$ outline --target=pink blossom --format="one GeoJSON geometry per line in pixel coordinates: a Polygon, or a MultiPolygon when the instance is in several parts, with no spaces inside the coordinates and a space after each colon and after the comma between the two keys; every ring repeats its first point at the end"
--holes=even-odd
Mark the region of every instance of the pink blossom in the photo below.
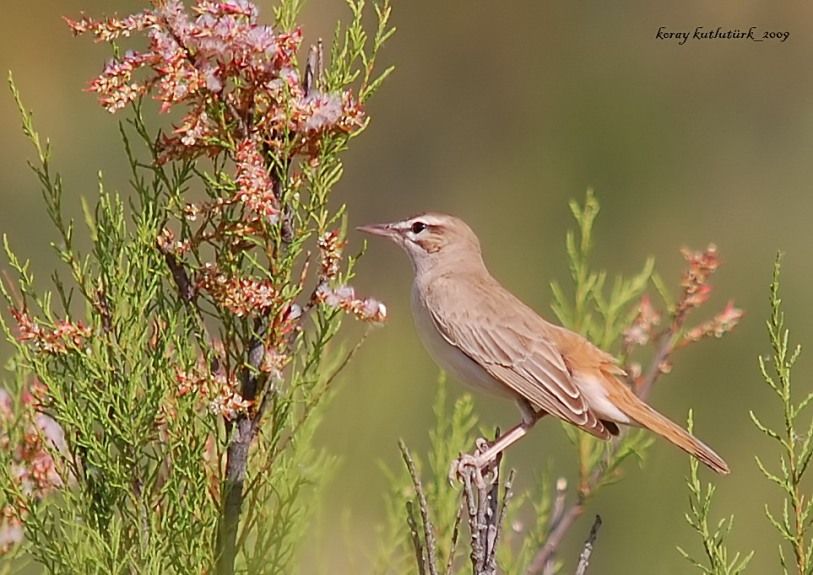
{"type": "Polygon", "coordinates": [[[135,100],[146,91],[146,87],[133,81],[133,73],[146,62],[150,55],[130,51],[126,53],[121,59],[109,61],[102,74],[91,82],[87,90],[98,93],[100,102],[105,109],[112,113],[122,109],[135,100]]]}
{"type": "Polygon", "coordinates": [[[712,337],[719,338],[731,331],[736,327],[744,314],[743,310],[735,307],[732,301],[729,301],[724,309],[709,320],[687,331],[683,338],[683,344],[694,342],[706,337],[712,337]]]}
{"type": "Polygon", "coordinates": [[[646,293],[640,300],[638,313],[632,325],[624,331],[624,340],[627,345],[637,345],[642,346],[647,344],[650,340],[653,334],[654,329],[660,322],[660,315],[651,302],[649,297],[646,293]]]}
{"type": "Polygon", "coordinates": [[[209,408],[212,413],[222,416],[227,420],[234,420],[239,414],[247,412],[251,408],[252,402],[245,400],[231,385],[223,385],[218,393],[210,403],[209,408]]]}
{"type": "Polygon", "coordinates": [[[6,554],[23,540],[24,536],[24,532],[22,524],[18,517],[9,513],[5,513],[0,524],[0,555],[6,554]]]}
{"type": "Polygon", "coordinates": [[[277,199],[274,193],[273,182],[269,174],[264,160],[258,149],[258,144],[249,138],[239,144],[235,155],[237,192],[236,196],[237,200],[244,204],[248,209],[266,219],[271,223],[275,222],[279,212],[277,199]]]}
{"type": "MultiPolygon", "coordinates": [[[[20,412],[14,414],[15,405],[9,393],[5,390],[0,389],[0,401],[4,405],[0,411],[0,432],[4,449],[10,454],[11,461],[9,471],[11,475],[18,483],[21,491],[25,496],[38,500],[42,499],[54,490],[64,486],[63,477],[59,474],[52,453],[66,454],[68,449],[63,429],[53,418],[38,410],[41,402],[42,389],[31,390],[32,387],[41,387],[34,382],[21,391],[19,406],[20,412]],[[22,435],[9,434],[8,427],[14,424],[22,435]],[[17,441],[12,444],[13,437],[17,441]]],[[[6,519],[11,518],[6,512],[11,508],[6,508],[3,513],[6,519]]]]}
{"type": "Polygon", "coordinates": [[[255,21],[258,14],[257,8],[249,0],[199,0],[194,10],[202,14],[206,13],[217,16],[239,15],[248,18],[251,22],[255,21]]]}
{"type": "Polygon", "coordinates": [[[733,301],[728,301],[726,306],[723,311],[717,314],[714,319],[716,327],[715,332],[715,337],[720,337],[725,333],[732,330],[740,321],[744,314],[743,310],[734,306],[733,301]]]}
{"type": "Polygon", "coordinates": [[[290,356],[279,352],[273,349],[267,349],[264,355],[259,368],[261,372],[268,373],[273,380],[282,380],[283,376],[282,372],[285,367],[290,361],[290,356]]]}
{"type": "Polygon", "coordinates": [[[698,307],[707,302],[711,295],[712,287],[707,284],[702,284],[704,285],[693,286],[691,290],[686,290],[682,303],[688,308],[698,307]]]}
{"type": "Polygon", "coordinates": [[[322,235],[318,240],[318,245],[321,256],[321,277],[328,280],[335,279],[338,275],[343,250],[346,245],[346,241],[340,238],[340,234],[338,230],[333,230],[322,235]]]}
{"type": "Polygon", "coordinates": [[[335,289],[331,287],[327,283],[323,282],[318,285],[314,294],[315,300],[330,307],[337,308],[353,314],[360,320],[376,323],[381,323],[386,320],[387,310],[384,304],[372,298],[361,299],[356,297],[354,289],[350,286],[343,285],[335,289]]]}
{"type": "Polygon", "coordinates": [[[338,123],[342,116],[343,109],[341,96],[333,94],[317,94],[304,99],[301,104],[299,124],[300,131],[320,131],[328,129],[334,126],[338,123]]]}
{"type": "Polygon", "coordinates": [[[205,142],[206,139],[214,137],[217,127],[210,119],[205,110],[195,110],[184,118],[181,125],[175,129],[175,134],[177,134],[182,144],[188,147],[198,146],[205,142]]]}
{"type": "Polygon", "coordinates": [[[142,31],[155,26],[157,21],[156,17],[149,9],[144,12],[128,16],[122,19],[110,18],[103,20],[94,20],[84,15],[78,20],[62,17],[75,35],[91,32],[95,36],[97,41],[109,42],[122,37],[129,37],[133,32],[142,31]]]}
{"type": "MultiPolygon", "coordinates": [[[[110,40],[140,32],[146,35],[149,45],[143,52],[132,52],[110,63],[103,73],[90,83],[90,89],[98,94],[100,102],[111,113],[120,110],[144,94],[152,94],[159,102],[162,113],[180,104],[187,108],[183,121],[174,135],[161,140],[160,162],[222,152],[227,142],[243,140],[248,134],[274,152],[294,141],[293,152],[313,156],[318,152],[322,136],[326,132],[349,132],[363,126],[363,112],[349,91],[326,94],[316,92],[305,96],[295,57],[302,40],[301,28],[278,34],[271,26],[259,24],[257,7],[248,0],[196,0],[190,13],[180,0],[162,0],[151,10],[123,18],[96,20],[84,16],[78,20],[65,19],[74,34],[92,33],[99,39],[110,40]],[[143,70],[141,81],[134,81],[134,73],[143,70]],[[211,121],[217,111],[218,122],[211,121]]],[[[254,207],[267,214],[272,206],[270,199],[251,194],[260,204],[254,207]]]]}
{"type": "Polygon", "coordinates": [[[270,280],[258,280],[251,278],[230,277],[220,272],[215,264],[207,264],[199,271],[197,282],[198,289],[208,292],[217,304],[225,308],[238,317],[266,314],[278,301],[279,295],[270,280]]]}
{"type": "Polygon", "coordinates": [[[18,339],[23,342],[32,343],[38,349],[50,354],[64,354],[71,350],[82,348],[92,331],[80,322],[72,322],[66,319],[55,321],[52,329],[45,329],[41,327],[25,312],[11,308],[11,313],[17,322],[18,330],[18,339]]]}

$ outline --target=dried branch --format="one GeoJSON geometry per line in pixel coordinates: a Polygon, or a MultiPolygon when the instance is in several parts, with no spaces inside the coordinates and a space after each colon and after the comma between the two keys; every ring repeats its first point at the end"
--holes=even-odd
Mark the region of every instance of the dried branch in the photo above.
{"type": "MultiPolygon", "coordinates": [[[[484,478],[480,470],[468,467],[461,472],[463,483],[463,495],[466,505],[471,538],[471,551],[470,555],[473,575],[493,575],[497,574],[496,553],[506,507],[512,496],[512,486],[515,471],[511,470],[505,484],[502,500],[500,503],[499,483],[502,454],[498,454],[493,470],[484,478]]],[[[495,437],[499,437],[498,429],[495,437]]]]}
{"type": "Polygon", "coordinates": [[[182,263],[180,263],[174,253],[159,246],[159,249],[164,256],[165,260],[170,271],[174,282],[178,291],[179,296],[183,302],[188,304],[194,300],[196,294],[195,289],[190,280],[187,272],[182,263]]]}
{"type": "Polygon", "coordinates": [[[648,397],[655,382],[663,372],[663,366],[669,359],[676,346],[677,336],[680,332],[685,321],[685,313],[675,317],[670,327],[660,334],[658,341],[657,350],[646,372],[642,378],[633,384],[633,389],[640,398],[646,400],[648,397]]]}
{"type": "MultiPolygon", "coordinates": [[[[548,532],[549,533],[548,542],[554,533],[557,533],[565,515],[568,484],[566,478],[560,477],[557,481],[555,487],[556,492],[550,516],[548,532]]],[[[548,556],[539,559],[543,575],[552,575],[555,571],[554,557],[555,547],[552,547],[548,556]]]]}
{"type": "Polygon", "coordinates": [[[527,575],[538,575],[545,572],[546,567],[552,560],[553,556],[564,537],[567,532],[573,524],[585,511],[584,501],[579,501],[569,507],[563,514],[560,521],[550,533],[547,538],[544,546],[536,554],[527,571],[527,575]]]}
{"type": "MultiPolygon", "coordinates": [[[[429,513],[429,508],[424,490],[413,459],[406,445],[403,440],[399,440],[399,446],[402,456],[411,478],[415,489],[422,522],[425,552],[419,552],[416,547],[416,551],[421,559],[420,565],[423,573],[424,565],[428,568],[429,575],[438,575],[437,568],[437,548],[435,539],[434,530],[429,513]]],[[[414,524],[414,516],[412,520],[414,524]]],[[[416,544],[420,544],[419,540],[416,544]]],[[[415,542],[414,535],[413,542],[415,542]]]]}
{"type": "Polygon", "coordinates": [[[445,575],[452,575],[454,566],[455,555],[459,538],[460,529],[460,525],[462,521],[463,513],[466,506],[466,503],[461,493],[460,502],[453,527],[447,562],[445,571],[445,575]]]}
{"type": "Polygon", "coordinates": [[[597,538],[598,532],[602,524],[601,516],[596,515],[594,522],[590,530],[589,534],[579,558],[579,562],[576,570],[575,575],[585,575],[594,546],[597,538]]]}
{"type": "Polygon", "coordinates": [[[420,535],[414,513],[414,504],[410,499],[405,505],[408,525],[413,546],[415,553],[419,571],[419,575],[426,575],[426,570],[427,558],[426,551],[421,541],[420,535]]]}

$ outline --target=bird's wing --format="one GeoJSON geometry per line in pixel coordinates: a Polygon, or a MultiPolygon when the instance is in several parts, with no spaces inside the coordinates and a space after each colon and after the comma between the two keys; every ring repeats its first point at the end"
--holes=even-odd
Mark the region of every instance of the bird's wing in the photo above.
{"type": "Polygon", "coordinates": [[[573,424],[598,437],[608,439],[611,434],[590,408],[574,383],[564,357],[547,335],[549,325],[532,311],[501,288],[495,290],[493,285],[485,297],[464,298],[475,305],[469,306],[454,305],[428,306],[433,320],[442,337],[479,365],[493,377],[536,406],[573,424]]]}

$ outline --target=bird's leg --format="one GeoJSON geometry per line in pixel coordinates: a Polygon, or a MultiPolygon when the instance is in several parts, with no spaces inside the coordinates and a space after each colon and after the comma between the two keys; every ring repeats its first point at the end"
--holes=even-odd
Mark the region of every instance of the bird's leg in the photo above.
{"type": "Polygon", "coordinates": [[[451,481],[462,474],[463,470],[468,466],[474,467],[479,473],[490,465],[502,451],[526,435],[535,424],[546,412],[536,412],[525,400],[519,403],[523,416],[522,421],[497,438],[494,443],[489,445],[485,442],[478,441],[478,447],[473,454],[462,454],[452,464],[449,475],[451,481]]]}

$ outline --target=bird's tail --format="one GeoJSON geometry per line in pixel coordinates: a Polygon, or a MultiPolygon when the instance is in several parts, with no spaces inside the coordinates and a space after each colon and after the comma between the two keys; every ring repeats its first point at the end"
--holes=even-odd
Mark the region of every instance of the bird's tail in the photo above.
{"type": "Polygon", "coordinates": [[[696,458],[717,473],[728,474],[730,469],[726,462],[708,446],[681,427],[642,401],[630,392],[633,399],[625,402],[624,410],[627,415],[641,426],[654,432],[696,458]]]}

